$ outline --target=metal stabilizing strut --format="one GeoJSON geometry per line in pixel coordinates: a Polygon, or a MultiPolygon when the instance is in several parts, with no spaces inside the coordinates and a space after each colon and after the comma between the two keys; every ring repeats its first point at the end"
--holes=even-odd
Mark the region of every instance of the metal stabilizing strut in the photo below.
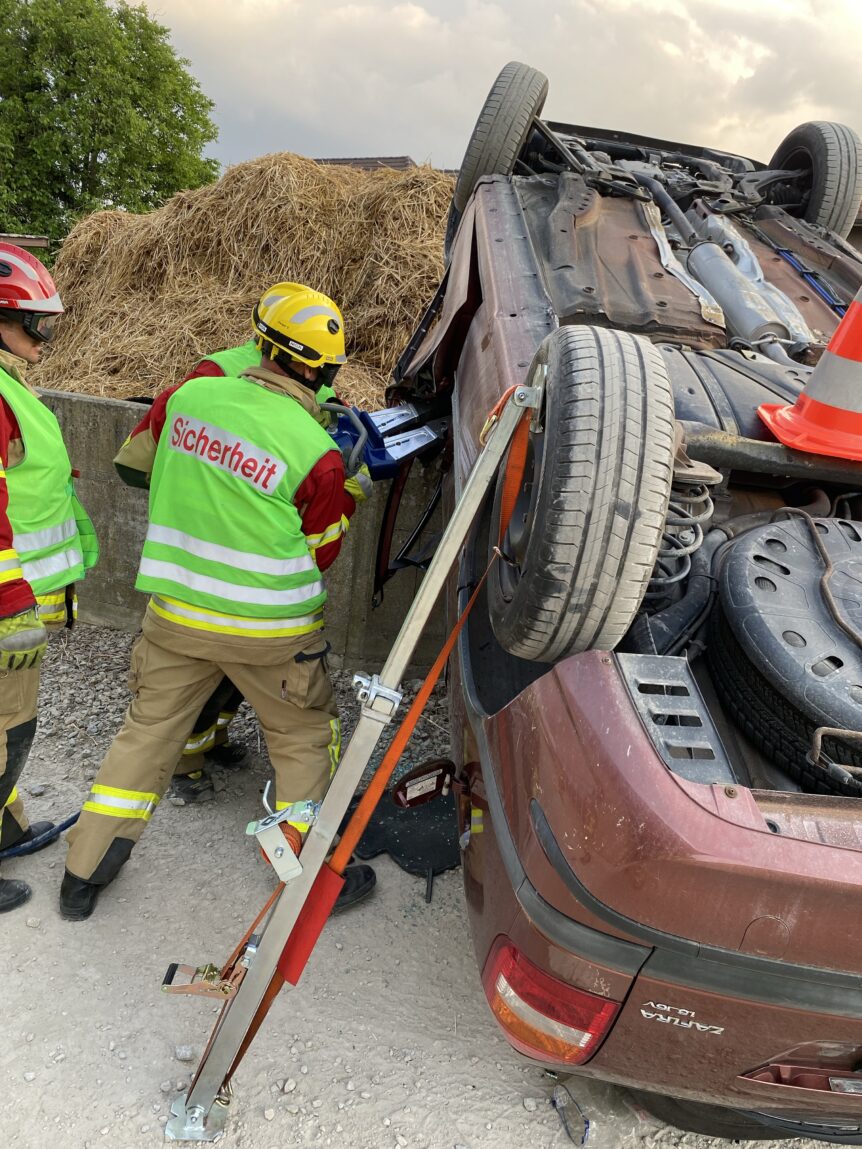
{"type": "Polygon", "coordinates": [[[479,455],[380,675],[354,677],[361,708],[360,718],[325,797],[311,824],[298,859],[281,852],[283,842],[278,815],[250,826],[284,883],[274,898],[269,916],[243,948],[239,963],[242,972],[224,977],[210,967],[177,967],[191,982],[173,990],[223,997],[224,1005],[186,1096],[176,1099],[164,1134],[168,1141],[216,1141],[222,1136],[231,1095],[230,1078],[250,1032],[255,1032],[257,1013],[279,971],[279,963],[330,850],[335,837],[385,726],[390,722],[401,701],[400,685],[419,639],[451,569],[461,553],[471,527],[498,472],[514,434],[527,409],[538,409],[541,402],[541,387],[518,386],[485,427],[486,444],[479,455]]]}

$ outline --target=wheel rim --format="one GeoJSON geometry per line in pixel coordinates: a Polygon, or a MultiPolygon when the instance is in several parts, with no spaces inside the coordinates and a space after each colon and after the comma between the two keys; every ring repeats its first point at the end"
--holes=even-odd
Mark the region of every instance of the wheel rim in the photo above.
{"type": "Polygon", "coordinates": [[[792,182],[799,188],[799,192],[802,202],[799,206],[793,205],[783,205],[790,215],[804,216],[807,204],[806,197],[810,197],[814,184],[814,172],[813,159],[808,149],[799,147],[793,150],[787,157],[783,158],[781,166],[788,170],[802,170],[806,174],[792,182]]]}

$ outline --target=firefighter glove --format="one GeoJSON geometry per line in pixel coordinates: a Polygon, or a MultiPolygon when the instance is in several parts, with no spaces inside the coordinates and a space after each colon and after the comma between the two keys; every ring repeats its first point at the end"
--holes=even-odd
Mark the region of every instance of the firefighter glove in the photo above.
{"type": "Polygon", "coordinates": [[[5,619],[0,619],[0,670],[15,670],[32,668],[39,664],[47,647],[47,631],[39,619],[37,609],[34,607],[5,619]]]}
{"type": "Polygon", "coordinates": [[[362,464],[354,474],[345,481],[344,488],[353,498],[356,504],[363,502],[369,498],[372,492],[373,484],[369,470],[366,464],[362,464]]]}

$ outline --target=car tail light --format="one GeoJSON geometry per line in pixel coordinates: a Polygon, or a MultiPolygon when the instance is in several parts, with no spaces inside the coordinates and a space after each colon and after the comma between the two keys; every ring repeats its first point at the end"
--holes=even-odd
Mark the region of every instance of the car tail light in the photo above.
{"type": "Polygon", "coordinates": [[[569,1065],[582,1063],[591,1057],[610,1028],[619,1009],[619,1003],[571,986],[535,966],[504,936],[496,940],[483,972],[483,985],[491,1010],[513,1046],[524,1054],[542,1060],[569,1065]]]}

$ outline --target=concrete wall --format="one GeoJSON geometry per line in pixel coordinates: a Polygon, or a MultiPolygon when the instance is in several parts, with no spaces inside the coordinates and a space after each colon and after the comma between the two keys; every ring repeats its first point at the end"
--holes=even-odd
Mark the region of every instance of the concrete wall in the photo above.
{"type": "MultiPolygon", "coordinates": [[[[101,545],[100,563],[79,587],[80,620],[132,631],[138,629],[147,598],[132,588],[147,523],[147,493],[123,485],[111,463],[118,447],[145,412],[141,404],[47,390],[42,394],[61,424],[73,466],[82,473],[75,486],[96,527],[101,545]]],[[[333,648],[334,661],[353,669],[379,669],[388,652],[421,576],[405,570],[389,583],[382,606],[372,611],[371,595],[377,540],[388,484],[379,484],[371,501],[359,507],[339,558],[325,575],[329,596],[327,607],[327,636],[333,648]]],[[[394,547],[398,548],[430,496],[431,488],[417,465],[405,495],[394,547]]],[[[415,667],[429,667],[444,640],[442,611],[438,608],[416,652],[415,667]]],[[[440,530],[439,520],[429,529],[440,530]]]]}

